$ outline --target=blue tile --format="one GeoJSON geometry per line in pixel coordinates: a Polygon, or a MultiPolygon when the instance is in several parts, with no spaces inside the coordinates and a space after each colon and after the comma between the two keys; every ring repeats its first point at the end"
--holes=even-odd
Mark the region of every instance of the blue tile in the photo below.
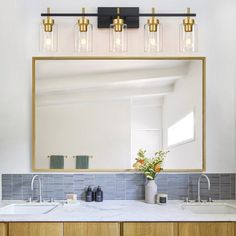
{"type": "MultiPolygon", "coordinates": [[[[95,188],[98,184],[102,186],[104,193],[104,199],[135,199],[144,200],[144,194],[145,176],[141,173],[132,173],[112,174],[40,174],[43,184],[43,196],[48,199],[53,196],[56,199],[65,199],[66,194],[73,192],[77,194],[79,199],[84,199],[84,193],[88,184],[95,188]]],[[[157,176],[156,181],[158,188],[158,192],[163,192],[168,193],[170,199],[181,199],[187,195],[194,200],[197,194],[197,181],[200,175],[201,174],[168,174],[162,173],[157,176]]],[[[4,200],[16,200],[27,199],[31,194],[30,185],[33,174],[2,174],[2,195],[4,200]]],[[[235,199],[235,174],[208,174],[211,182],[211,194],[213,199],[235,199]]],[[[205,179],[202,179],[201,184],[201,194],[203,199],[208,197],[207,183],[205,179]]],[[[37,198],[39,190],[38,182],[36,180],[34,188],[34,197],[37,198]]]]}

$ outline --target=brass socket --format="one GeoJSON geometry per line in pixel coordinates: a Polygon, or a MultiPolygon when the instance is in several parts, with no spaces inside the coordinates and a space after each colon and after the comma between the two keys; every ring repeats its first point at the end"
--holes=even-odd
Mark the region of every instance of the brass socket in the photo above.
{"type": "Polygon", "coordinates": [[[44,30],[46,32],[52,32],[54,23],[54,20],[51,18],[47,18],[43,20],[44,30]]]}
{"type": "Polygon", "coordinates": [[[195,20],[188,17],[189,18],[184,19],[183,22],[185,32],[192,32],[193,30],[193,25],[195,24],[195,20]]]}
{"type": "Polygon", "coordinates": [[[113,21],[115,32],[122,32],[122,27],[124,24],[124,20],[118,17],[115,19],[113,19],[113,21]]]}
{"type": "Polygon", "coordinates": [[[153,17],[154,18],[148,19],[147,25],[148,23],[149,29],[149,31],[152,32],[157,32],[157,29],[159,24],[159,20],[158,19],[153,17]]]}
{"type": "Polygon", "coordinates": [[[90,23],[89,19],[87,19],[83,17],[78,20],[78,24],[80,32],[87,32],[89,23],[90,23]]]}

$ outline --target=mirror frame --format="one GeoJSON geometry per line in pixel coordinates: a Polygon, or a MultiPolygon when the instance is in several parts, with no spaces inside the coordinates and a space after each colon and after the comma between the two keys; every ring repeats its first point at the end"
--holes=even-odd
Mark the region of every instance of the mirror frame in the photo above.
{"type": "Polygon", "coordinates": [[[38,169],[36,166],[36,142],[35,144],[36,136],[36,131],[35,127],[36,121],[36,101],[35,97],[36,85],[35,81],[36,79],[36,62],[42,60],[102,60],[197,60],[201,61],[202,65],[202,169],[164,169],[163,172],[202,172],[206,171],[206,57],[185,57],[181,56],[175,57],[168,56],[164,57],[154,57],[134,56],[136,57],[129,56],[115,57],[117,56],[110,57],[112,56],[91,56],[77,57],[69,56],[63,57],[65,56],[55,57],[41,57],[32,57],[32,171],[35,172],[138,172],[137,170],[131,169],[88,169],[84,170],[78,169],[63,169],[65,170],[59,169],[38,169]]]}

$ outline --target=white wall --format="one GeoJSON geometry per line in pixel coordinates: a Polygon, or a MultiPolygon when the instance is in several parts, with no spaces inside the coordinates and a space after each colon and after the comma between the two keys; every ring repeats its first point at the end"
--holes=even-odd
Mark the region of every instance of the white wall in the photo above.
{"type": "Polygon", "coordinates": [[[40,169],[49,169],[49,160],[48,155],[69,155],[65,162],[65,169],[75,169],[75,160],[71,157],[78,155],[85,155],[94,156],[89,161],[89,168],[94,169],[125,169],[130,168],[130,147],[131,125],[130,99],[123,99],[121,100],[114,100],[96,101],[76,103],[51,105],[45,106],[38,106],[36,112],[37,121],[36,130],[36,167],[40,169]]]}
{"type": "Polygon", "coordinates": [[[176,81],[174,87],[174,91],[164,97],[163,108],[163,142],[164,149],[170,151],[165,161],[165,168],[168,169],[173,165],[178,169],[202,169],[202,96],[201,98],[202,90],[202,79],[201,81],[202,66],[200,61],[195,61],[190,63],[188,73],[181,79],[176,81]],[[194,135],[194,140],[169,147],[168,144],[168,128],[175,124],[192,111],[194,111],[195,128],[194,135]]]}
{"type": "MultiPolygon", "coordinates": [[[[134,98],[132,99],[131,116],[131,159],[132,159],[131,163],[134,163],[138,152],[140,148],[141,148],[147,151],[146,156],[153,157],[156,151],[163,148],[162,145],[162,114],[163,96],[157,96],[151,97],[145,96],[147,97],[134,98]]],[[[172,169],[176,167],[172,166],[172,169]]]]}
{"type": "MultiPolygon", "coordinates": [[[[40,13],[44,11],[50,5],[55,12],[76,12],[83,6],[87,7],[89,11],[95,11],[97,6],[115,6],[118,2],[107,0],[82,1],[66,0],[62,1],[48,0],[39,0],[35,1],[29,0],[9,0],[1,2],[0,27],[0,78],[1,82],[0,93],[0,102],[1,106],[0,113],[0,173],[25,173],[30,172],[31,164],[31,56],[39,55],[38,48],[38,25],[40,21],[40,13]]],[[[234,68],[236,51],[235,47],[236,37],[235,25],[236,19],[236,2],[232,0],[182,0],[151,0],[147,1],[139,0],[119,0],[119,6],[139,6],[142,12],[148,11],[152,6],[156,6],[163,12],[180,12],[189,6],[198,14],[197,20],[199,27],[199,55],[207,56],[207,172],[236,172],[235,141],[235,90],[233,85],[235,78],[234,68]]],[[[160,55],[181,55],[178,51],[178,25],[182,19],[163,19],[164,28],[164,44],[165,52],[160,55]]],[[[76,19],[61,19],[57,21],[60,25],[60,52],[54,55],[73,55],[73,49],[72,28],[76,19]]],[[[144,55],[142,46],[143,24],[142,19],[140,30],[129,30],[129,51],[126,55],[144,55]]],[[[99,30],[95,28],[95,43],[93,55],[108,55],[108,30],[99,30]]]]}

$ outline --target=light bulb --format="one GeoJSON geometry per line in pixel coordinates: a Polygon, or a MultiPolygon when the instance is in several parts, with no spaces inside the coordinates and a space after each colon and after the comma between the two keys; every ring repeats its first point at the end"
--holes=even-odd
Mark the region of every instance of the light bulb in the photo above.
{"type": "Polygon", "coordinates": [[[156,40],[152,38],[151,40],[150,38],[150,42],[151,46],[155,46],[156,44],[156,40]]]}
{"type": "Polygon", "coordinates": [[[190,38],[186,38],[185,42],[186,44],[186,46],[191,46],[192,42],[192,39],[190,38]]]}
{"type": "MultiPolygon", "coordinates": [[[[183,24],[180,25],[180,30],[179,41],[180,51],[183,52],[189,52],[187,53],[197,52],[198,50],[198,29],[194,19],[188,16],[188,17],[183,20],[183,24]]],[[[188,8],[187,11],[188,14],[190,14],[190,8],[188,8]]]]}
{"type": "Polygon", "coordinates": [[[47,46],[51,46],[52,42],[51,38],[46,38],[45,42],[47,46]]]}
{"type": "Polygon", "coordinates": [[[85,45],[87,44],[87,40],[84,38],[83,37],[80,41],[80,44],[84,46],[85,45]]]}
{"type": "Polygon", "coordinates": [[[51,32],[46,32],[45,33],[44,28],[42,24],[40,27],[40,51],[45,52],[53,52],[57,50],[57,43],[58,45],[57,36],[57,27],[55,24],[53,27],[53,31],[51,32]]]}
{"type": "MultiPolygon", "coordinates": [[[[110,51],[113,52],[123,52],[127,51],[127,25],[123,22],[125,21],[118,16],[117,17],[117,18],[113,20],[113,24],[110,25],[110,43],[109,41],[110,47],[110,51]]],[[[117,8],[118,12],[120,11],[117,8]]],[[[119,13],[118,14],[119,16],[119,13]]]]}
{"type": "Polygon", "coordinates": [[[87,25],[87,31],[81,31],[77,23],[75,26],[75,51],[83,53],[90,52],[92,51],[92,25],[90,24],[87,25]]]}
{"type": "Polygon", "coordinates": [[[150,32],[150,29],[149,24],[146,24],[144,27],[144,48],[145,52],[158,52],[162,51],[162,25],[158,23],[157,30],[153,32],[150,32]]]}
{"type": "Polygon", "coordinates": [[[118,47],[119,46],[121,45],[121,39],[120,38],[116,38],[115,43],[118,47]]]}
{"type": "Polygon", "coordinates": [[[144,26],[144,51],[147,52],[158,52],[162,51],[162,26],[160,23],[159,19],[156,17],[155,16],[155,8],[152,8],[152,17],[148,19],[146,24],[144,26]]]}
{"type": "Polygon", "coordinates": [[[190,49],[192,46],[193,42],[192,33],[190,32],[186,32],[185,35],[184,41],[185,47],[190,49]]]}
{"type": "MultiPolygon", "coordinates": [[[[53,52],[57,51],[58,41],[58,31],[57,26],[54,22],[54,21],[51,17],[47,16],[47,18],[43,19],[42,23],[40,26],[40,51],[45,52],[53,52]]],[[[50,8],[48,8],[47,11],[48,14],[50,14],[50,8]]]]}

